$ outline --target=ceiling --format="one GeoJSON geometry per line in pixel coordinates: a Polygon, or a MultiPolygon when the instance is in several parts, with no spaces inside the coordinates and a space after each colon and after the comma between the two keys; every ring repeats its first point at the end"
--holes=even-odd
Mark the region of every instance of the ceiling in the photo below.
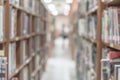
{"type": "Polygon", "coordinates": [[[68,15],[70,10],[70,4],[71,4],[73,0],[42,0],[42,1],[46,7],[51,13],[52,14],[55,16],[63,14],[61,15],[68,15]]]}

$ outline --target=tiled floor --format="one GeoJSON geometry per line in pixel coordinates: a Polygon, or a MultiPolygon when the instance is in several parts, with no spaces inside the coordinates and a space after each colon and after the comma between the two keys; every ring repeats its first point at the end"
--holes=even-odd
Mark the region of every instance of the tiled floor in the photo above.
{"type": "Polygon", "coordinates": [[[55,45],[53,50],[53,54],[52,54],[53,56],[49,59],[48,60],[46,70],[43,75],[42,78],[42,80],[76,80],[76,75],[75,66],[75,62],[71,60],[70,55],[69,49],[67,43],[68,45],[68,40],[66,40],[65,44],[67,45],[63,47],[62,45],[63,41],[63,39],[61,38],[59,38],[55,40],[55,45]]]}

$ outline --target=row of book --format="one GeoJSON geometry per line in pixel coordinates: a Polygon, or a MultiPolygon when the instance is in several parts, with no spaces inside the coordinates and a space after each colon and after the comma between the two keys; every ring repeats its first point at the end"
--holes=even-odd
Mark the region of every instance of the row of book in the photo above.
{"type": "Polygon", "coordinates": [[[107,8],[107,9],[103,11],[102,22],[102,39],[104,42],[111,43],[118,45],[120,44],[120,25],[119,27],[120,21],[119,8],[115,7],[111,7],[107,8]]]}
{"type": "Polygon", "coordinates": [[[21,30],[20,29],[21,35],[22,36],[29,34],[31,30],[34,30],[34,32],[35,32],[39,33],[41,29],[40,18],[36,18],[32,20],[34,20],[33,24],[35,24],[33,26],[29,26],[32,25],[31,21],[32,19],[33,18],[29,18],[31,17],[25,13],[21,13],[20,16],[20,23],[21,25],[20,26],[16,24],[19,24],[17,23],[18,21],[17,22],[18,15],[17,10],[11,7],[11,11],[10,9],[11,13],[11,14],[10,18],[11,16],[10,20],[11,18],[10,23],[11,23],[10,30],[10,37],[11,39],[15,37],[16,37],[18,32],[17,31],[18,26],[19,26],[21,30]],[[32,28],[30,31],[30,27],[35,27],[33,28],[35,29],[32,28]]]}
{"type": "Polygon", "coordinates": [[[78,32],[80,36],[86,36],[87,37],[95,40],[96,39],[96,35],[97,21],[97,17],[95,16],[90,16],[87,18],[83,18],[79,19],[79,20],[78,24],[79,22],[78,28],[78,32]]]}
{"type": "Polygon", "coordinates": [[[97,1],[99,0],[86,0],[82,1],[84,0],[78,0],[80,1],[79,5],[80,3],[80,9],[79,10],[80,14],[85,14],[89,11],[90,11],[96,7],[97,5],[97,1]]]}
{"type": "Polygon", "coordinates": [[[102,2],[109,2],[114,1],[116,0],[102,0],[102,2]]]}
{"type": "Polygon", "coordinates": [[[23,1],[19,0],[10,0],[10,3],[20,6],[24,7],[26,9],[31,11],[35,11],[36,13],[40,13],[40,9],[39,11],[40,5],[40,1],[38,0],[21,0],[23,1]]]}
{"type": "Polygon", "coordinates": [[[99,0],[87,0],[88,2],[88,9],[90,10],[97,6],[97,1],[99,0]]]}
{"type": "Polygon", "coordinates": [[[101,75],[102,73],[101,79],[104,80],[119,80],[120,78],[120,51],[108,48],[103,48],[102,53],[101,66],[101,73],[102,71],[101,75]]]}
{"type": "MultiPolygon", "coordinates": [[[[17,43],[10,43],[9,46],[9,74],[15,73],[14,72],[16,69],[16,63],[20,63],[22,65],[25,61],[26,63],[26,60],[34,53],[32,52],[36,52],[36,53],[40,50],[41,42],[40,43],[41,39],[40,41],[40,36],[36,36],[35,39],[31,39],[29,44],[26,40],[20,42],[20,57],[19,55],[20,59],[19,61],[21,62],[18,62],[17,60],[18,56],[17,56],[16,52],[17,54],[17,43]],[[29,49],[29,53],[28,51],[29,49]],[[29,46],[31,47],[28,47],[29,46]]],[[[39,63],[40,59],[39,60],[40,56],[36,56],[35,64],[36,68],[35,69],[39,66],[38,65],[40,62],[39,63]]]]}
{"type": "Polygon", "coordinates": [[[96,46],[93,44],[89,42],[88,41],[81,38],[79,38],[79,40],[77,42],[78,49],[77,50],[77,57],[76,55],[77,59],[76,57],[77,61],[76,60],[77,64],[77,72],[79,73],[78,77],[79,75],[79,80],[95,80],[96,78],[96,71],[95,73],[96,65],[96,46]]]}
{"type": "MultiPolygon", "coordinates": [[[[18,10],[11,6],[10,9],[10,39],[12,39],[17,36],[18,31],[17,33],[18,29],[17,31],[18,25],[17,25],[19,22],[17,21],[18,19],[18,10]]],[[[21,25],[22,23],[22,25],[18,27],[22,27],[20,29],[21,35],[28,35],[26,34],[30,33],[30,27],[32,24],[31,23],[31,19],[29,15],[23,12],[20,13],[20,23],[21,25]]],[[[0,40],[1,42],[4,38],[4,33],[5,27],[4,24],[5,26],[4,21],[4,5],[3,7],[4,3],[4,0],[2,0],[0,3],[0,40]]],[[[34,26],[35,30],[33,31],[38,32],[40,32],[40,18],[35,18],[34,21],[34,25],[32,27],[34,26]]],[[[12,0],[13,3],[18,4],[16,3],[20,1],[18,0],[12,0]]],[[[38,3],[40,2],[35,2],[39,0],[27,0],[30,1],[38,3]]],[[[40,10],[36,10],[36,12],[38,11],[40,10]]]]}

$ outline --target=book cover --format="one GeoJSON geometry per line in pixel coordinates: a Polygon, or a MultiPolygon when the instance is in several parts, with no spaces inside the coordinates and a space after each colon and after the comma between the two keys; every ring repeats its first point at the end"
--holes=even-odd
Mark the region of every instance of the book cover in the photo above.
{"type": "Polygon", "coordinates": [[[16,31],[17,29],[17,10],[16,9],[11,7],[10,12],[11,10],[10,16],[11,14],[10,19],[10,24],[11,22],[10,29],[10,39],[16,38],[15,37],[17,33],[16,31]]]}
{"type": "Polygon", "coordinates": [[[0,41],[2,41],[4,37],[4,5],[3,1],[5,0],[1,0],[0,5],[0,41]]]}
{"type": "Polygon", "coordinates": [[[15,71],[16,67],[16,44],[15,43],[11,43],[10,45],[9,43],[9,74],[13,73],[15,71]]]}

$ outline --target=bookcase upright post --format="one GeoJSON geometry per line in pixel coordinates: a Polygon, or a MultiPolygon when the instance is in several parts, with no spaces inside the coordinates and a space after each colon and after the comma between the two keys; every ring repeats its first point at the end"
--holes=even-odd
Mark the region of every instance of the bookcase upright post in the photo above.
{"type": "Polygon", "coordinates": [[[101,65],[102,51],[102,35],[101,37],[102,31],[102,13],[103,7],[102,9],[102,4],[101,0],[98,0],[98,4],[97,17],[97,57],[96,55],[97,59],[96,65],[97,64],[96,70],[97,78],[96,76],[97,80],[101,80],[101,65]]]}
{"type": "Polygon", "coordinates": [[[10,17],[9,12],[10,11],[9,8],[9,0],[6,0],[5,3],[4,8],[5,6],[5,13],[4,17],[5,15],[5,20],[4,24],[5,28],[4,32],[5,36],[4,40],[5,42],[5,56],[7,59],[7,80],[8,80],[9,77],[8,76],[9,67],[8,69],[9,62],[8,64],[9,60],[9,50],[8,52],[9,48],[9,24],[10,26],[9,17],[10,17]]]}

